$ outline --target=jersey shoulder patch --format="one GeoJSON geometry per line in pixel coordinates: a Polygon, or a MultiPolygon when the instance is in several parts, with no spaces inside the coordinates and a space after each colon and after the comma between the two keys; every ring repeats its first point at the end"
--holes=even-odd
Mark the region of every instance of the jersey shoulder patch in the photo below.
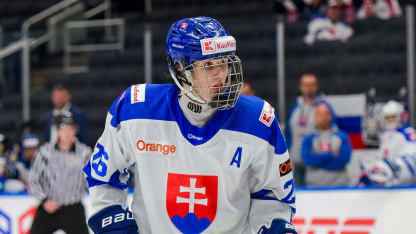
{"type": "Polygon", "coordinates": [[[269,142],[269,144],[275,147],[275,154],[282,154],[287,151],[287,147],[281,130],[279,125],[277,116],[275,114],[274,108],[270,104],[264,100],[255,96],[250,96],[240,95],[236,108],[238,109],[237,114],[233,119],[230,124],[229,130],[241,132],[256,136],[264,140],[269,142]]]}
{"type": "Polygon", "coordinates": [[[170,100],[177,95],[177,89],[171,84],[136,84],[138,85],[133,85],[125,90],[115,101],[109,111],[113,118],[111,122],[112,126],[116,127],[121,122],[133,119],[147,119],[166,120],[170,121],[172,118],[169,109],[169,102],[166,100],[170,100]]]}
{"type": "Polygon", "coordinates": [[[267,129],[272,126],[275,121],[277,121],[274,108],[266,101],[255,96],[249,96],[241,95],[237,104],[238,109],[240,109],[239,118],[248,123],[254,128],[259,128],[259,127],[267,129]]]}
{"type": "Polygon", "coordinates": [[[274,109],[267,101],[264,101],[264,105],[263,106],[262,111],[259,117],[259,121],[261,122],[268,127],[270,127],[273,122],[274,118],[275,118],[274,109]]]}
{"type": "Polygon", "coordinates": [[[130,94],[131,104],[137,103],[140,102],[145,102],[145,98],[146,84],[135,84],[137,85],[132,85],[131,88],[130,94]]]}

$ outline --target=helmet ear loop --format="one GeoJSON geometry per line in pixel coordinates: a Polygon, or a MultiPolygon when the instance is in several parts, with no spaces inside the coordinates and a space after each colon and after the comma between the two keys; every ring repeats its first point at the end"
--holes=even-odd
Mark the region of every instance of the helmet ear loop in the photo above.
{"type": "MultiPolygon", "coordinates": [[[[184,78],[183,72],[184,68],[182,64],[178,61],[172,61],[171,57],[168,55],[167,54],[167,59],[169,66],[170,64],[171,69],[173,72],[175,76],[179,81],[189,85],[191,86],[192,85],[185,76],[184,78]]],[[[186,63],[185,64],[186,66],[186,63]]]]}

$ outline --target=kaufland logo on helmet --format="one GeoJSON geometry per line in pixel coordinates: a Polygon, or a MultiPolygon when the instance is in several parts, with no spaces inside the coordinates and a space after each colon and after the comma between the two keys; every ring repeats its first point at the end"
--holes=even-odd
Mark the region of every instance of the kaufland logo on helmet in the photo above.
{"type": "Polygon", "coordinates": [[[201,40],[200,40],[202,52],[203,55],[207,55],[212,54],[234,51],[236,50],[236,43],[235,39],[231,36],[223,36],[225,37],[209,38],[201,40]]]}
{"type": "Polygon", "coordinates": [[[206,41],[205,40],[203,47],[206,52],[215,52],[215,43],[213,39],[211,39],[206,41]]]}

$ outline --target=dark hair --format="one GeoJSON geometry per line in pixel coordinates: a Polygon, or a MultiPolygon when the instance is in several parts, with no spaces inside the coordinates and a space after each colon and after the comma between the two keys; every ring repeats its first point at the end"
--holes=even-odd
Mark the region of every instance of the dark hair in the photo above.
{"type": "Polygon", "coordinates": [[[58,84],[54,86],[53,91],[68,91],[66,92],[70,93],[70,91],[68,87],[66,85],[62,84],[58,84]]]}

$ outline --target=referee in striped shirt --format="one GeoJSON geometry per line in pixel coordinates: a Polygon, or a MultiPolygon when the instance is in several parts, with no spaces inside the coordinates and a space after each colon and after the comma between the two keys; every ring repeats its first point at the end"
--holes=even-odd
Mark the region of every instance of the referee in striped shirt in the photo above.
{"type": "Polygon", "coordinates": [[[36,213],[31,229],[31,234],[48,234],[60,229],[64,231],[68,234],[87,234],[88,232],[84,210],[81,200],[86,192],[87,185],[83,174],[82,169],[88,160],[92,150],[87,146],[79,142],[76,138],[77,127],[72,116],[69,114],[57,116],[55,122],[58,129],[58,138],[56,142],[45,143],[40,148],[36,154],[33,165],[29,173],[29,189],[33,196],[41,201],[36,213]]]}

